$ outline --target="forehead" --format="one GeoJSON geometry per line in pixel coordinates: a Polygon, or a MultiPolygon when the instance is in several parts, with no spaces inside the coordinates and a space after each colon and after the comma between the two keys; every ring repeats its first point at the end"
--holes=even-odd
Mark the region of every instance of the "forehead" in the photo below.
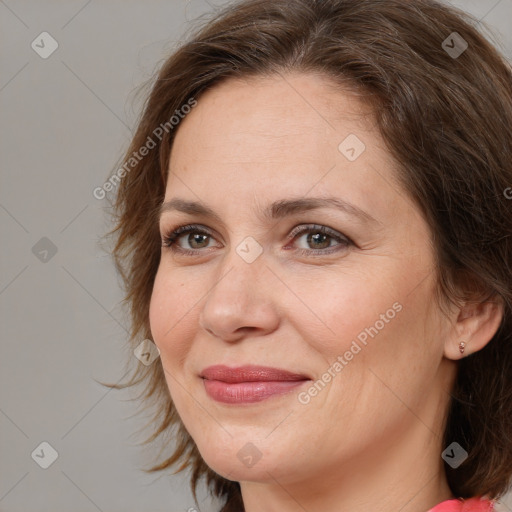
{"type": "Polygon", "coordinates": [[[303,155],[317,147],[336,144],[348,129],[362,133],[372,126],[373,121],[370,109],[356,93],[349,92],[325,77],[319,75],[294,73],[285,75],[260,76],[241,79],[229,79],[210,89],[201,96],[196,107],[180,124],[173,147],[186,145],[189,133],[194,132],[193,143],[195,147],[207,147],[216,154],[228,150],[232,155],[245,154],[250,150],[261,149],[268,153],[273,149],[282,152],[292,145],[300,145],[303,155]],[[302,145],[300,141],[309,143],[302,145]]]}
{"type": "Polygon", "coordinates": [[[356,201],[367,203],[371,193],[375,206],[389,204],[392,200],[382,186],[382,180],[390,182],[394,161],[386,150],[368,106],[354,93],[349,93],[324,77],[317,75],[288,74],[244,79],[229,79],[207,91],[199,98],[197,106],[180,122],[171,151],[166,199],[174,195],[187,196],[196,199],[211,195],[212,191],[223,192],[218,201],[229,197],[233,203],[240,194],[248,196],[271,196],[275,200],[283,196],[304,195],[314,189],[315,195],[331,193],[348,194],[356,201]],[[361,155],[355,160],[350,161],[341,149],[347,149],[347,139],[361,155]],[[381,186],[380,199],[375,197],[375,188],[381,186]]]}

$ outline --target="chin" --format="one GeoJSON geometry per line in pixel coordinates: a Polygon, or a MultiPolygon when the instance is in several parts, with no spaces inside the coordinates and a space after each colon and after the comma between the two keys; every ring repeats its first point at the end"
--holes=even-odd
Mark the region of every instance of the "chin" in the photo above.
{"type": "Polygon", "coordinates": [[[283,470],[282,466],[280,467],[286,459],[270,445],[262,446],[264,442],[254,443],[245,438],[243,440],[239,438],[233,437],[225,444],[220,444],[217,442],[207,443],[207,448],[198,444],[199,451],[205,462],[210,468],[221,476],[229,480],[238,481],[248,480],[249,481],[267,481],[273,479],[270,475],[275,476],[283,470]]]}

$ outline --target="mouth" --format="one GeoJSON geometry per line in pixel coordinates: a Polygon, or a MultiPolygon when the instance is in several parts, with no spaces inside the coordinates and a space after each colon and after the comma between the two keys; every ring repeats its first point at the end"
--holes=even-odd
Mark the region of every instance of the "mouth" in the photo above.
{"type": "Polygon", "coordinates": [[[203,379],[205,390],[209,397],[219,402],[233,404],[238,404],[259,402],[274,396],[284,394],[312,380],[309,376],[282,369],[262,366],[249,365],[233,368],[221,364],[204,369],[199,376],[203,379]]]}

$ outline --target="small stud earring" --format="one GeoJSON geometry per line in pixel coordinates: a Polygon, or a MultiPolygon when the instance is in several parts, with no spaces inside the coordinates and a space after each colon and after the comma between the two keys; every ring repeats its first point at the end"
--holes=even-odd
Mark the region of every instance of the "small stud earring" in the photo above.
{"type": "Polygon", "coordinates": [[[464,341],[460,341],[462,342],[459,342],[459,350],[461,354],[463,354],[465,350],[466,343],[464,341]]]}

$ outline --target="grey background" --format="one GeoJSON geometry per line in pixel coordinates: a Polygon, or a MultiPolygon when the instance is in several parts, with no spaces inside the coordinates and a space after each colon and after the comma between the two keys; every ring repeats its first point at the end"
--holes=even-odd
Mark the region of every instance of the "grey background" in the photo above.
{"type": "MultiPolygon", "coordinates": [[[[137,410],[131,391],[110,391],[93,380],[115,382],[123,377],[129,353],[125,344],[127,321],[120,307],[121,291],[110,258],[98,244],[99,237],[109,228],[105,202],[94,198],[91,191],[104,183],[128,143],[141,103],[133,94],[136,87],[149,78],[191,25],[189,21],[212,8],[205,0],[178,1],[92,0],[0,0],[0,157],[1,161],[0,220],[2,251],[0,273],[1,348],[0,377],[0,512],[95,512],[183,512],[194,506],[186,474],[147,475],[142,471],[158,453],[157,447],[138,447],[145,435],[134,435],[150,417],[144,414],[134,416],[137,410]],[[51,56],[44,60],[30,46],[42,31],[49,32],[60,46],[51,56]],[[58,459],[44,471],[30,455],[45,440],[58,451],[58,459]],[[46,236],[58,251],[53,255],[47,241],[39,241],[46,236]]],[[[461,0],[454,2],[495,29],[495,43],[512,59],[512,0],[461,0]]],[[[200,489],[200,504],[205,512],[219,510],[200,489]]],[[[512,511],[512,496],[502,501],[504,510],[512,511]]]]}

